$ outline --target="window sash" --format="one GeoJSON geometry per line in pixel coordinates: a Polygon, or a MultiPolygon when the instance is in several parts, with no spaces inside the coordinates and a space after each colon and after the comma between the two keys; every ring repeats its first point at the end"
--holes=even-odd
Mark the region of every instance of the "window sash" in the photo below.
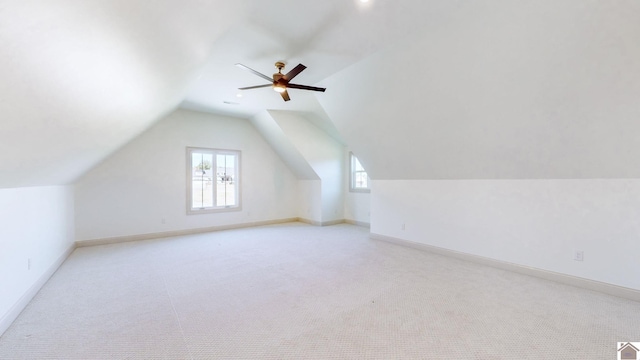
{"type": "Polygon", "coordinates": [[[237,185],[233,180],[238,180],[237,171],[237,156],[230,154],[222,154],[218,153],[216,156],[216,206],[223,207],[235,206],[237,203],[237,185]]]}
{"type": "Polygon", "coordinates": [[[370,192],[370,180],[364,168],[354,154],[350,152],[350,191],[370,192]]]}

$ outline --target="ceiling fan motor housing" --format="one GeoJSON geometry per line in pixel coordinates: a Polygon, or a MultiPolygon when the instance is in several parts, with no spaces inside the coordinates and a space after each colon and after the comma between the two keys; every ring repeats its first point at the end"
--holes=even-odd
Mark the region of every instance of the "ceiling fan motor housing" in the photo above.
{"type": "Polygon", "coordinates": [[[280,79],[284,77],[284,74],[281,72],[285,65],[283,62],[278,61],[278,62],[275,63],[275,65],[278,70],[278,72],[273,74],[273,76],[274,84],[278,82],[279,82],[280,79]]]}

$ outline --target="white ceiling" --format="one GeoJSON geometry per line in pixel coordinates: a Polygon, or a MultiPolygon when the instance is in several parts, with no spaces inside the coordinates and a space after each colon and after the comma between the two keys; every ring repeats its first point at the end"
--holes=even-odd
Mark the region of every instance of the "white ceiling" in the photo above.
{"type": "MultiPolygon", "coordinates": [[[[312,111],[319,107],[315,97],[323,94],[293,89],[288,90],[293,101],[285,102],[270,88],[241,91],[236,90],[241,87],[266,84],[265,80],[235,66],[236,62],[241,63],[268,76],[278,71],[274,65],[276,61],[283,61],[287,64],[284,73],[301,63],[308,67],[292,82],[307,85],[313,85],[401,38],[408,30],[417,26],[422,29],[432,19],[436,19],[444,12],[455,8],[458,1],[439,2],[371,0],[366,3],[356,0],[332,0],[315,1],[281,0],[277,1],[246,1],[244,9],[244,17],[214,41],[212,55],[197,81],[192,85],[182,105],[186,108],[205,110],[242,117],[249,117],[265,109],[312,111]]],[[[393,65],[387,71],[394,71],[393,65]]]]}
{"type": "Polygon", "coordinates": [[[247,118],[266,109],[304,112],[320,124],[328,119],[340,132],[336,136],[355,150],[375,178],[579,177],[640,175],[640,163],[633,162],[639,128],[640,68],[640,3],[634,0],[602,1],[581,0],[520,2],[509,0],[371,0],[366,5],[357,0],[325,0],[321,1],[279,0],[210,1],[194,0],[89,0],[20,0],[0,3],[0,188],[69,183],[178,106],[247,118]],[[262,79],[233,66],[239,62],[267,75],[275,72],[274,61],[286,61],[286,71],[301,62],[308,67],[294,82],[327,87],[326,94],[290,90],[291,101],[285,102],[269,88],[245,91],[240,99],[236,88],[264,83],[262,79]],[[398,158],[416,156],[421,160],[397,162],[398,158]],[[637,171],[622,171],[637,165],[637,171]]]}
{"type": "Polygon", "coordinates": [[[212,42],[224,33],[240,15],[240,8],[232,2],[207,2],[195,0],[167,1],[95,0],[82,2],[71,0],[26,0],[22,1],[2,1],[0,5],[0,187],[12,187],[69,183],[149,126],[163,114],[174,109],[184,97],[187,89],[211,55],[212,42]]]}
{"type": "Polygon", "coordinates": [[[198,0],[96,0],[80,2],[73,0],[24,0],[0,2],[0,127],[0,187],[12,187],[69,183],[177,106],[243,117],[248,117],[264,109],[315,111],[319,108],[315,95],[309,92],[290,90],[291,101],[286,103],[270,88],[247,91],[241,99],[236,97],[238,87],[264,83],[262,79],[235,67],[234,63],[242,63],[268,75],[275,72],[274,61],[283,60],[291,68],[300,62],[309,67],[296,78],[297,83],[314,84],[361,59],[402,35],[412,24],[421,22],[456,2],[452,1],[440,2],[371,0],[367,5],[355,0],[325,0],[316,2],[293,0],[202,1],[198,0]]]}
{"type": "Polygon", "coordinates": [[[460,7],[435,29],[402,39],[353,66],[322,81],[332,91],[319,98],[321,105],[373,179],[523,179],[640,178],[640,5],[638,1],[539,0],[531,2],[504,0],[471,1],[460,7]],[[380,72],[391,63],[398,72],[380,72]],[[378,84],[392,84],[384,88],[378,84]]]}

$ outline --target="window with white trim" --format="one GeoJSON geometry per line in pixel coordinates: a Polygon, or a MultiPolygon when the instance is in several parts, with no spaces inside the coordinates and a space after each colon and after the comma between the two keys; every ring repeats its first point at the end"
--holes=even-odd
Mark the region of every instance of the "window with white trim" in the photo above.
{"type": "Polygon", "coordinates": [[[236,210],[240,210],[240,151],[199,148],[191,148],[187,149],[187,213],[192,214],[236,210]]]}
{"type": "Polygon", "coordinates": [[[357,158],[353,153],[350,153],[350,191],[355,192],[370,192],[370,180],[365,170],[357,158]]]}

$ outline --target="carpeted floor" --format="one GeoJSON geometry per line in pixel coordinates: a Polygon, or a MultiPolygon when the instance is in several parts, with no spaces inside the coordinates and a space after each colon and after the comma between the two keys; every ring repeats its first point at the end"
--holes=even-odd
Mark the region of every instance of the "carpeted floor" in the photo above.
{"type": "Polygon", "coordinates": [[[81,248],[75,251],[0,339],[0,359],[582,359],[616,359],[617,341],[640,341],[640,303],[369,239],[365,228],[348,225],[321,227],[293,223],[282,225],[228,231],[166,239],[81,248]]]}

